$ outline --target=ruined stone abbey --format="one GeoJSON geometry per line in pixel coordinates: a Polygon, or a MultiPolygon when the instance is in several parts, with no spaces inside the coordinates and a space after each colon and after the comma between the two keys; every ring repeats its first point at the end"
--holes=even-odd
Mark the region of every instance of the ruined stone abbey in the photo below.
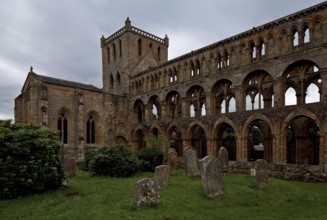
{"type": "Polygon", "coordinates": [[[145,147],[152,147],[147,143],[148,137],[161,135],[167,138],[171,147],[175,148],[179,156],[183,156],[183,150],[188,146],[194,146],[200,159],[209,154],[216,156],[220,147],[224,146],[228,151],[230,160],[247,163],[262,158],[271,164],[288,165],[306,165],[318,170],[327,172],[327,2],[319,4],[201,48],[168,61],[169,37],[160,38],[133,26],[128,17],[123,28],[106,38],[101,37],[103,89],[94,86],[40,75],[31,70],[28,74],[20,95],[15,99],[15,122],[34,123],[59,131],[65,153],[82,159],[86,149],[106,145],[125,144],[136,150],[145,147]]]}

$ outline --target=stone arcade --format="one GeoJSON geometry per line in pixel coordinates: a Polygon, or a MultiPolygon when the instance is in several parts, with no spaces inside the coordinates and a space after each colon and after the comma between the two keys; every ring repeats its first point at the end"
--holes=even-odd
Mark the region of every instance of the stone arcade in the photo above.
{"type": "Polygon", "coordinates": [[[319,4],[201,48],[176,58],[168,60],[169,37],[160,38],[133,26],[128,18],[125,22],[125,26],[109,37],[100,39],[102,51],[103,88],[40,75],[31,69],[23,86],[21,93],[15,100],[15,121],[36,123],[59,131],[64,148],[64,154],[73,156],[82,160],[85,149],[120,143],[126,144],[135,150],[149,146],[145,139],[151,135],[166,135],[169,139],[170,147],[175,148],[179,157],[183,156],[183,150],[188,146],[194,146],[200,159],[208,155],[217,156],[219,148],[223,146],[227,149],[230,162],[247,163],[262,159],[271,164],[292,166],[297,165],[305,165],[315,170],[327,172],[327,19],[327,2],[319,4]]]}

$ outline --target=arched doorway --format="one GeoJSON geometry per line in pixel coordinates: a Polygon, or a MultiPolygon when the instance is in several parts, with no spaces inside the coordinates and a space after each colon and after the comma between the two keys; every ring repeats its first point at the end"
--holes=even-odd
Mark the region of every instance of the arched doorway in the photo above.
{"type": "Polygon", "coordinates": [[[255,120],[255,121],[251,123],[248,127],[248,160],[251,161],[255,161],[258,159],[264,159],[269,163],[273,161],[273,150],[272,148],[273,144],[272,142],[273,140],[270,127],[269,126],[265,121],[261,120],[255,120]]]}
{"type": "Polygon", "coordinates": [[[222,123],[218,126],[216,134],[217,154],[220,147],[224,147],[227,149],[229,157],[229,160],[231,160],[235,161],[236,159],[236,140],[234,130],[229,124],[225,123],[222,123]]]}
{"type": "Polygon", "coordinates": [[[176,151],[178,156],[182,156],[183,151],[182,140],[181,133],[179,129],[175,126],[168,131],[168,136],[169,140],[170,148],[174,148],[176,151]]]}
{"type": "Polygon", "coordinates": [[[316,124],[311,118],[304,116],[299,116],[291,120],[288,125],[286,129],[287,133],[286,142],[287,151],[286,152],[286,162],[291,164],[294,163],[298,164],[315,165],[319,165],[319,147],[320,143],[319,138],[319,128],[316,124]]]}
{"type": "Polygon", "coordinates": [[[142,148],[146,148],[146,143],[144,134],[142,130],[141,129],[139,130],[135,133],[135,138],[134,140],[136,145],[136,149],[138,150],[142,148]]]}
{"type": "Polygon", "coordinates": [[[207,142],[206,135],[204,130],[201,126],[197,125],[196,125],[194,126],[193,126],[190,132],[191,144],[197,151],[197,154],[199,158],[203,158],[203,157],[207,156],[207,142]]]}

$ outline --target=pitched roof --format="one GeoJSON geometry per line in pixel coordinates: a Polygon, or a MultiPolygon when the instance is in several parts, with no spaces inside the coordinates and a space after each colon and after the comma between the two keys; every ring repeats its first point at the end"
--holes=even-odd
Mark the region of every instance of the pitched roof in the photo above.
{"type": "Polygon", "coordinates": [[[94,91],[101,92],[102,92],[102,90],[92,85],[88,84],[84,84],[76,82],[60,79],[46,76],[35,74],[37,73],[31,72],[29,73],[32,75],[38,80],[45,83],[58,85],[70,87],[77,88],[94,91]]]}

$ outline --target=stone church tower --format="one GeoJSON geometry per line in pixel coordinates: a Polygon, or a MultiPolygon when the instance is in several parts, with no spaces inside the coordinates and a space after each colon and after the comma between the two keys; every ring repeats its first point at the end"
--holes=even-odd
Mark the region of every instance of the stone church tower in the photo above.
{"type": "Polygon", "coordinates": [[[159,65],[168,61],[168,50],[169,40],[167,36],[163,39],[157,37],[151,34],[141,30],[135,27],[131,26],[131,22],[128,17],[125,22],[125,26],[106,39],[102,36],[101,40],[103,76],[103,88],[104,92],[112,94],[121,95],[129,94],[129,80],[131,76],[141,72],[142,71],[159,65]]]}

